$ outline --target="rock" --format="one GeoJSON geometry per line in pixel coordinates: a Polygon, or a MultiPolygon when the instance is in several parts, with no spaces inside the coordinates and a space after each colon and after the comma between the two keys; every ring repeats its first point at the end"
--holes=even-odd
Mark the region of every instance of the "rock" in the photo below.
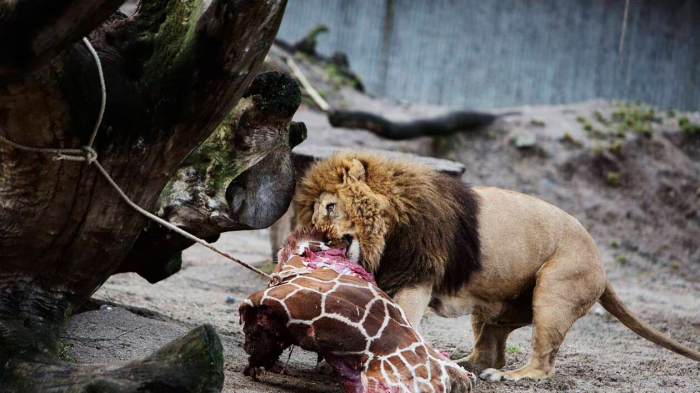
{"type": "Polygon", "coordinates": [[[529,132],[525,132],[514,137],[513,141],[516,147],[520,149],[533,148],[536,144],[536,138],[535,134],[529,132]]]}

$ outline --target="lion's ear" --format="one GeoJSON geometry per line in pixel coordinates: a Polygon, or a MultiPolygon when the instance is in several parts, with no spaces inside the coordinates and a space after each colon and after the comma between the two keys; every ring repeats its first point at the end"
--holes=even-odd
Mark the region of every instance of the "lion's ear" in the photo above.
{"type": "Polygon", "coordinates": [[[361,162],[357,159],[353,159],[350,167],[347,173],[349,177],[357,181],[365,181],[365,168],[361,162]]]}

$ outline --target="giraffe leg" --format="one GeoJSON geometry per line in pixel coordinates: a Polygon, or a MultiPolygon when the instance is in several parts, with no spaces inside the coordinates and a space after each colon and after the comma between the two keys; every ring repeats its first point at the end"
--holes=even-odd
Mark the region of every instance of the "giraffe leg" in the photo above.
{"type": "MultiPolygon", "coordinates": [[[[523,367],[514,371],[499,371],[494,368],[487,369],[480,375],[480,379],[488,379],[492,381],[511,380],[517,380],[527,378],[536,380],[548,378],[554,375],[556,356],[566,334],[576,320],[583,316],[596,301],[604,288],[604,281],[600,284],[595,271],[582,276],[580,272],[575,272],[550,269],[544,266],[539,275],[533,296],[533,335],[531,356],[528,363],[523,367]],[[580,291],[570,290],[577,287],[591,289],[580,291]]],[[[557,266],[556,261],[549,266],[557,266]]]]}
{"type": "Polygon", "coordinates": [[[424,284],[414,287],[401,289],[396,294],[393,299],[403,310],[407,319],[412,326],[417,329],[431,299],[432,289],[432,284],[424,284]]]}
{"type": "Polygon", "coordinates": [[[473,313],[471,320],[475,343],[472,353],[468,356],[454,361],[458,363],[467,363],[468,370],[482,370],[488,368],[502,368],[506,363],[506,341],[510,333],[518,327],[516,326],[505,326],[488,324],[479,316],[473,313]]]}

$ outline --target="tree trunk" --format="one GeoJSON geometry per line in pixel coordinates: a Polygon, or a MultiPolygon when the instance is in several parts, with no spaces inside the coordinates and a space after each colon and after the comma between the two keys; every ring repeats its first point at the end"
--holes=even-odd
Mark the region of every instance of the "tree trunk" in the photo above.
{"type": "MultiPolygon", "coordinates": [[[[161,218],[199,237],[212,242],[217,240],[220,233],[238,230],[267,228],[284,214],[291,202],[295,185],[295,170],[292,160],[292,149],[306,138],[305,124],[290,121],[301,103],[301,93],[298,85],[290,76],[275,72],[266,72],[256,78],[236,107],[210,137],[183,162],[160,195],[155,211],[161,218]]],[[[191,241],[150,221],[117,272],[134,271],[152,283],[167,278],[181,268],[181,251],[192,245],[191,241]]]]}
{"type": "MultiPolygon", "coordinates": [[[[51,155],[21,151],[0,142],[0,349],[0,391],[89,391],[85,381],[99,383],[100,391],[135,391],[141,387],[157,391],[164,376],[176,382],[167,391],[206,391],[221,389],[222,379],[198,376],[202,371],[221,373],[221,352],[216,335],[210,327],[200,328],[172,345],[142,362],[153,367],[149,372],[130,373],[136,380],[122,384],[125,374],[111,367],[67,366],[57,361],[59,336],[72,309],[90,296],[123,263],[146,224],[145,219],[124,203],[93,167],[79,162],[53,161],[51,155]],[[181,356],[193,356],[187,363],[207,365],[187,372],[181,356]],[[61,374],[64,378],[59,387],[55,384],[61,374]]],[[[108,96],[105,116],[94,146],[105,169],[135,203],[153,211],[161,192],[185,158],[209,136],[236,105],[260,67],[281,22],[286,1],[224,0],[144,0],[138,13],[129,19],[117,13],[88,36],[103,62],[108,96]]],[[[37,147],[76,148],[86,144],[100,108],[100,89],[95,62],[79,39],[116,11],[122,0],[17,0],[0,4],[0,42],[9,43],[0,55],[0,133],[20,144],[37,147]]],[[[236,189],[228,199],[235,200],[236,189]]]]}

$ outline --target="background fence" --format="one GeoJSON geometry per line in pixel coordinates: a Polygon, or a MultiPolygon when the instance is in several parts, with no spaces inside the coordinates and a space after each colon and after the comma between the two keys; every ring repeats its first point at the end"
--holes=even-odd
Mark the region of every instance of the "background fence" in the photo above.
{"type": "Polygon", "coordinates": [[[617,54],[625,4],[624,0],[330,0],[290,0],[278,37],[295,42],[317,23],[327,24],[331,33],[320,37],[319,51],[329,54],[336,50],[347,52],[353,68],[360,74],[369,92],[395,99],[483,109],[529,104],[557,104],[598,98],[639,99],[665,107],[693,110],[700,109],[700,0],[631,0],[622,63],[618,65],[617,54]]]}

